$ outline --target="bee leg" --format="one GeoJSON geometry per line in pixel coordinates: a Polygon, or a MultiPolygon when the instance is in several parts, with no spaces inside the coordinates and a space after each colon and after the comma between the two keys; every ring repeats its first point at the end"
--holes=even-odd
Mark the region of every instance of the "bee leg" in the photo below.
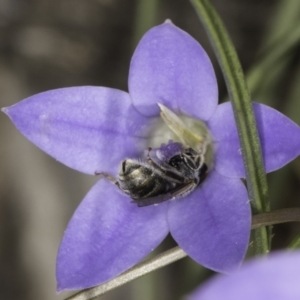
{"type": "Polygon", "coordinates": [[[150,153],[152,149],[151,147],[148,147],[148,151],[146,157],[147,159],[147,163],[153,167],[161,171],[161,170],[160,166],[151,159],[150,154],[150,153]]]}
{"type": "Polygon", "coordinates": [[[153,162],[151,158],[150,157],[150,153],[152,149],[151,147],[148,147],[148,150],[146,155],[147,161],[149,164],[153,164],[153,162]]]}
{"type": "Polygon", "coordinates": [[[101,175],[99,176],[106,178],[108,180],[119,187],[119,183],[117,179],[111,175],[107,173],[103,172],[95,172],[96,177],[97,175],[101,175]]]}
{"type": "Polygon", "coordinates": [[[202,166],[204,164],[205,160],[205,156],[207,149],[207,148],[209,141],[207,140],[206,139],[203,143],[201,151],[199,154],[200,158],[200,166],[202,166]]]}
{"type": "Polygon", "coordinates": [[[148,147],[148,151],[146,156],[147,162],[148,164],[161,173],[163,173],[167,178],[171,180],[175,180],[175,182],[182,183],[180,182],[184,181],[184,177],[177,171],[169,165],[167,165],[167,167],[165,162],[164,167],[162,167],[153,160],[152,159],[150,156],[150,151],[153,149],[150,147],[148,147]],[[175,178],[173,177],[175,176],[175,178]],[[175,175],[174,174],[175,172],[175,175]]]}
{"type": "Polygon", "coordinates": [[[147,163],[153,167],[159,170],[159,171],[163,171],[162,170],[159,165],[152,160],[150,156],[150,151],[153,149],[150,147],[148,147],[148,151],[146,157],[147,159],[147,163]]]}

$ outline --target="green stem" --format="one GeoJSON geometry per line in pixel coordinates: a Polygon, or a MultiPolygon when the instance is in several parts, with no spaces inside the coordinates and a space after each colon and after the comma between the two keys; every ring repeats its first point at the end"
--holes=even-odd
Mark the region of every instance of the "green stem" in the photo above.
{"type": "Polygon", "coordinates": [[[284,223],[289,222],[299,222],[300,220],[300,208],[287,208],[285,209],[275,210],[270,212],[254,215],[252,219],[252,229],[256,229],[263,226],[267,226],[271,225],[284,223]]]}
{"type": "MultiPolygon", "coordinates": [[[[222,70],[232,104],[239,135],[246,174],[247,186],[254,214],[269,211],[268,191],[266,175],[264,170],[260,144],[250,97],[246,84],[243,72],[235,50],[220,18],[208,0],[191,0],[208,34],[222,70]]],[[[254,245],[256,254],[269,253],[269,240],[266,228],[260,228],[254,234],[254,245]]]]}
{"type": "Polygon", "coordinates": [[[153,258],[147,260],[139,264],[117,277],[103,284],[96,287],[84,290],[66,299],[67,300],[90,300],[94,299],[99,296],[104,294],[113,289],[133,280],[165,266],[187,256],[187,255],[182,249],[177,246],[160,254],[153,258]]]}
{"type": "Polygon", "coordinates": [[[133,42],[133,49],[135,49],[137,45],[144,33],[156,24],[155,20],[157,16],[158,0],[138,0],[137,3],[136,9],[136,13],[133,42]]]}

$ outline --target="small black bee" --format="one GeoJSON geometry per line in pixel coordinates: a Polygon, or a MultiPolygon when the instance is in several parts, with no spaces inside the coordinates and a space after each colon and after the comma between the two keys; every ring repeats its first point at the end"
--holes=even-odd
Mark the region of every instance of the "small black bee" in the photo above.
{"type": "Polygon", "coordinates": [[[190,147],[185,148],[179,143],[170,142],[168,145],[162,145],[161,148],[155,149],[149,148],[145,161],[140,161],[133,159],[127,159],[122,161],[118,177],[118,180],[105,173],[100,173],[105,177],[117,185],[119,189],[132,198],[134,203],[141,207],[159,203],[182,196],[186,195],[193,191],[207,176],[208,168],[204,161],[204,156],[198,153],[190,147]]]}

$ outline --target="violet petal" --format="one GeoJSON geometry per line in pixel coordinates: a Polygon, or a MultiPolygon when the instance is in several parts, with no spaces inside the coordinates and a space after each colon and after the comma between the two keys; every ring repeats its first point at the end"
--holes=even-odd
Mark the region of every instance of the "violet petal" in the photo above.
{"type": "Polygon", "coordinates": [[[197,41],[188,34],[177,27],[167,20],[165,23],[150,30],[144,35],[137,47],[132,58],[129,75],[129,89],[134,105],[140,112],[146,116],[153,116],[158,115],[160,111],[157,103],[161,103],[175,112],[181,112],[193,117],[205,120],[209,119],[217,107],[218,99],[218,89],[214,71],[211,62],[204,50],[197,41]]]}
{"type": "Polygon", "coordinates": [[[123,194],[111,183],[104,179],[98,182],[90,191],[81,203],[74,214],[67,228],[59,250],[57,261],[57,273],[58,291],[73,289],[81,289],[91,287],[113,278],[134,265],[148,254],[164,239],[168,232],[168,227],[166,219],[166,210],[167,206],[163,204],[156,206],[152,206],[141,208],[132,203],[130,198],[123,194]]]}
{"type": "Polygon", "coordinates": [[[134,157],[138,155],[138,145],[143,149],[146,133],[143,132],[150,121],[137,112],[131,103],[131,99],[127,93],[115,89],[100,87],[86,87],[78,87],[57,89],[35,95],[3,110],[12,120],[16,126],[29,140],[59,161],[77,170],[90,174],[101,171],[116,172],[120,161],[127,157],[134,157]]]}
{"type": "Polygon", "coordinates": [[[300,286],[299,282],[300,274],[300,251],[293,252],[283,252],[270,255],[268,258],[262,258],[254,259],[246,264],[236,273],[230,276],[219,275],[210,280],[190,295],[186,300],[217,300],[221,299],[226,300],[264,300],[268,299],[285,300],[295,300],[300,299],[300,286]]]}
{"type": "Polygon", "coordinates": [[[168,218],[170,229],[172,235],[179,245],[189,256],[202,265],[213,270],[226,273],[234,270],[241,264],[247,249],[251,227],[251,215],[250,206],[246,189],[242,182],[238,179],[234,179],[222,176],[213,170],[202,184],[193,193],[184,198],[175,200],[169,205],[168,218]]]}
{"type": "MultiPolygon", "coordinates": [[[[256,119],[262,150],[266,172],[272,172],[282,167],[297,157],[300,153],[300,127],[288,118],[276,110],[263,104],[254,103],[253,107],[256,119]]],[[[239,141],[233,113],[231,103],[229,102],[219,105],[215,113],[208,123],[210,129],[215,143],[215,168],[222,175],[230,177],[245,177],[245,173],[239,141]]]]}

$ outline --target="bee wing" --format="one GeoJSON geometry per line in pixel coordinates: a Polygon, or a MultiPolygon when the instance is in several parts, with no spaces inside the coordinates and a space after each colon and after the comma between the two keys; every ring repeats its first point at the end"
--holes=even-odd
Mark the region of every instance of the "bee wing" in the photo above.
{"type": "Polygon", "coordinates": [[[135,203],[139,206],[137,207],[143,207],[155,204],[158,204],[171,199],[173,198],[173,195],[170,193],[166,193],[168,194],[163,194],[153,197],[143,199],[135,200],[131,201],[135,203]]]}
{"type": "Polygon", "coordinates": [[[183,196],[189,193],[194,190],[197,185],[194,181],[190,181],[185,184],[181,185],[175,189],[168,193],[159,195],[157,196],[138,200],[131,201],[138,205],[138,207],[142,207],[160,203],[183,196]]]}

